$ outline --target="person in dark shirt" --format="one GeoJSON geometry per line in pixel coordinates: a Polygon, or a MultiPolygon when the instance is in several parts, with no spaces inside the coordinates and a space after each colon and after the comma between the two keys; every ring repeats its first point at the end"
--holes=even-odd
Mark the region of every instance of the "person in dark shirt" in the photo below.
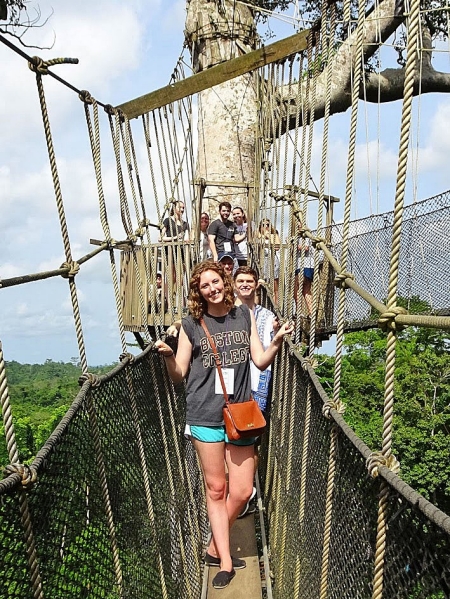
{"type": "Polygon", "coordinates": [[[234,253],[235,243],[239,243],[245,239],[245,233],[238,234],[236,224],[229,218],[231,211],[231,203],[224,201],[219,204],[219,218],[212,222],[208,229],[208,237],[213,260],[217,262],[220,257],[225,253],[230,254],[234,257],[234,253]]]}
{"type": "Polygon", "coordinates": [[[184,251],[184,244],[190,243],[190,234],[188,224],[183,218],[185,207],[184,202],[180,201],[173,202],[170,212],[170,216],[163,221],[163,227],[161,233],[161,241],[166,243],[165,251],[168,264],[172,271],[172,277],[173,291],[176,284],[176,266],[179,260],[184,264],[189,253],[184,251]],[[170,253],[172,257],[172,265],[170,262],[169,257],[170,253]]]}

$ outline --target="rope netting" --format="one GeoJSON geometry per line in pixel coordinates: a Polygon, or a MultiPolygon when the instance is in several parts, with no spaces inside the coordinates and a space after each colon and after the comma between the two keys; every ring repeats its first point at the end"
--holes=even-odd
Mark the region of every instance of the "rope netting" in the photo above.
{"type": "MultiPolygon", "coordinates": [[[[65,256],[64,265],[53,270],[0,281],[3,287],[61,275],[68,279],[82,372],[82,388],[64,419],[30,465],[19,464],[3,352],[0,357],[1,404],[10,465],[0,486],[0,561],[3,565],[3,594],[8,597],[198,598],[201,594],[202,556],[208,529],[201,476],[193,449],[183,436],[184,390],[174,389],[158,356],[151,351],[152,342],[185,313],[190,269],[200,256],[200,214],[206,208],[213,218],[221,198],[245,206],[249,222],[249,261],[257,268],[263,286],[262,299],[283,317],[296,318],[295,344],[286,343],[275,362],[270,433],[263,438],[260,472],[266,509],[264,513],[276,598],[442,598],[450,596],[450,519],[399,479],[397,459],[391,454],[396,331],[408,324],[450,329],[448,289],[441,283],[448,253],[449,193],[404,207],[404,191],[413,89],[412,66],[417,60],[418,3],[413,4],[407,24],[409,40],[394,211],[352,222],[360,95],[364,80],[364,48],[373,32],[365,17],[365,2],[359,1],[356,20],[350,24],[350,2],[344,4],[348,34],[340,49],[351,65],[348,159],[343,180],[343,224],[334,225],[333,206],[340,200],[326,193],[336,19],[335,4],[323,3],[321,24],[310,32],[306,49],[243,76],[244,90],[260,108],[252,132],[255,167],[253,181],[245,181],[240,171],[222,181],[217,173],[209,179],[207,145],[194,133],[195,107],[191,97],[154,109],[133,122],[119,109],[102,104],[87,91],[74,90],[83,104],[99,201],[99,216],[104,237],[96,250],[74,261],[42,80],[49,66],[63,62],[27,58],[36,77],[65,256]],[[367,448],[344,422],[340,392],[344,331],[378,325],[388,334],[382,448],[367,448]],[[109,253],[123,363],[105,377],[89,374],[76,283],[82,264],[102,251],[109,253]],[[335,331],[337,335],[333,396],[326,396],[314,372],[316,343],[335,331]],[[110,200],[105,192],[102,157],[106,140],[117,177],[117,194],[110,200]],[[182,202],[190,229],[167,237],[182,202]],[[143,351],[137,358],[128,353],[125,331],[134,331],[143,351]],[[314,147],[322,146],[319,187],[313,181],[314,147]],[[114,239],[108,217],[112,206],[122,227],[114,239]],[[193,167],[196,149],[206,168],[193,167]],[[309,285],[304,269],[314,269],[314,281],[309,285]],[[117,249],[122,250],[120,270],[114,258],[117,249]],[[317,119],[323,116],[323,129],[318,131],[317,119]]],[[[223,89],[218,86],[198,100],[203,119],[213,97],[220,105],[223,89]]],[[[228,108],[231,129],[240,139],[240,110],[228,108]]],[[[172,77],[173,83],[185,77],[181,60],[172,77]]],[[[370,19],[381,18],[376,7],[370,19]]]]}

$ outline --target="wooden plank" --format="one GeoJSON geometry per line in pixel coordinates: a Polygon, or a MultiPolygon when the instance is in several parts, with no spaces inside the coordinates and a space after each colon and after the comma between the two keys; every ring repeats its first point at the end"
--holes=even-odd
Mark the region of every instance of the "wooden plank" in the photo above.
{"type": "Polygon", "coordinates": [[[285,58],[307,48],[308,29],[294,35],[233,59],[226,61],[192,76],[184,80],[164,87],[124,103],[117,107],[130,119],[135,118],[155,109],[237,77],[258,68],[285,58]]]}
{"type": "Polygon", "coordinates": [[[227,588],[218,590],[213,588],[212,584],[212,580],[219,570],[218,568],[209,568],[208,576],[207,599],[261,599],[262,595],[260,567],[255,534],[255,524],[254,515],[250,514],[241,519],[235,521],[231,530],[230,546],[232,555],[245,560],[247,565],[245,569],[236,571],[236,576],[227,588]]]}

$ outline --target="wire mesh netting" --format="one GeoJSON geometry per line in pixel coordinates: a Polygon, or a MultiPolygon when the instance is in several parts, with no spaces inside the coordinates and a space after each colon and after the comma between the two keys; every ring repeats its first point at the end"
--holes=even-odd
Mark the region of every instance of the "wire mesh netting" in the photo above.
{"type": "MultiPolygon", "coordinates": [[[[165,380],[159,357],[148,351],[131,365],[120,366],[110,375],[103,377],[98,387],[84,386],[67,416],[33,463],[38,471],[38,482],[26,495],[29,513],[29,522],[37,549],[37,566],[42,583],[43,596],[58,599],[89,597],[116,598],[199,597],[201,585],[201,557],[207,531],[202,482],[195,454],[182,435],[183,392],[173,393],[165,380]]],[[[3,565],[0,583],[0,597],[34,597],[30,568],[27,561],[25,539],[20,506],[23,492],[7,489],[4,481],[0,485],[2,500],[0,514],[0,560],[3,565]]]]}
{"type": "MultiPolygon", "coordinates": [[[[399,264],[398,295],[411,313],[448,315],[450,311],[450,290],[443,282],[443,274],[448,270],[446,257],[450,249],[448,233],[450,225],[450,191],[406,207],[404,211],[401,238],[401,250],[399,264]]],[[[389,278],[389,270],[393,223],[393,211],[352,222],[349,240],[348,269],[355,277],[356,282],[383,303],[387,298],[389,278]]],[[[350,289],[347,293],[346,306],[346,322],[354,328],[374,319],[369,306],[356,292],[350,289]]],[[[331,250],[336,259],[340,262],[342,247],[342,225],[333,225],[332,230],[332,241],[331,250]]],[[[338,302],[337,292],[334,296],[334,308],[332,314],[327,315],[328,321],[325,328],[334,328],[337,320],[338,302]]]]}
{"type": "MultiPolygon", "coordinates": [[[[366,460],[372,452],[353,432],[338,413],[332,410],[332,419],[326,419],[322,412],[325,395],[315,376],[309,377],[295,356],[285,356],[290,362],[284,373],[290,393],[274,394],[271,416],[271,438],[261,453],[261,471],[266,492],[265,505],[273,581],[273,596],[277,599],[293,596],[303,599],[325,596],[334,599],[364,599],[372,597],[374,580],[376,537],[379,497],[383,488],[387,489],[387,528],[385,561],[381,568],[384,584],[383,597],[407,599],[415,598],[442,599],[450,597],[450,518],[422,497],[387,468],[382,468],[380,477],[373,478],[367,473],[366,460]],[[324,561],[325,531],[329,525],[329,546],[324,561]],[[328,481],[330,468],[333,472],[331,500],[328,481]],[[335,438],[334,450],[330,451],[333,434],[335,438]],[[291,419],[292,426],[286,426],[286,417],[291,419]]],[[[281,390],[282,381],[276,385],[281,390]]]]}

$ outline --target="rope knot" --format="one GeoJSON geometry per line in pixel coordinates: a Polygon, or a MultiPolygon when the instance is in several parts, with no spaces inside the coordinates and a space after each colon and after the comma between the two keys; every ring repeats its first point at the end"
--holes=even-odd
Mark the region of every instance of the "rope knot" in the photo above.
{"type": "Polygon", "coordinates": [[[12,463],[14,464],[7,465],[4,470],[5,477],[10,476],[14,474],[19,474],[21,478],[21,483],[23,488],[27,489],[31,489],[37,480],[37,473],[35,469],[31,466],[25,464],[17,463],[12,463]]]}
{"type": "Polygon", "coordinates": [[[140,227],[135,230],[135,234],[136,238],[140,238],[142,239],[144,237],[146,229],[144,227],[140,227]]]}
{"type": "Polygon", "coordinates": [[[322,412],[325,417],[330,420],[331,418],[331,409],[333,409],[339,413],[344,414],[346,409],[346,405],[338,399],[337,401],[331,400],[333,399],[328,399],[324,404],[323,409],[322,407],[322,412]]]}
{"type": "Polygon", "coordinates": [[[104,110],[108,115],[113,116],[114,116],[115,112],[115,108],[110,104],[106,104],[104,107],[104,110]]]}
{"type": "Polygon", "coordinates": [[[316,237],[312,239],[311,242],[315,248],[319,243],[326,245],[326,241],[325,238],[321,237],[316,237]]]}
{"type": "Polygon", "coordinates": [[[378,322],[379,327],[385,332],[392,330],[401,331],[405,326],[396,323],[395,319],[397,315],[404,314],[408,314],[408,311],[404,308],[400,306],[394,306],[394,307],[387,310],[387,311],[380,315],[378,322]]]}
{"type": "Polygon", "coordinates": [[[41,58],[37,56],[33,56],[28,63],[28,66],[32,72],[38,73],[42,75],[48,74],[48,64],[41,58]]]}
{"type": "Polygon", "coordinates": [[[127,361],[131,364],[133,363],[135,358],[134,355],[128,352],[124,352],[120,354],[119,359],[120,362],[127,362],[127,361]]]}
{"type": "Polygon", "coordinates": [[[303,370],[307,371],[307,369],[308,364],[311,368],[316,369],[318,366],[318,361],[315,356],[307,356],[303,358],[302,363],[303,370]]]}
{"type": "Polygon", "coordinates": [[[75,58],[68,58],[64,57],[51,59],[47,61],[42,60],[41,57],[33,56],[28,63],[29,68],[33,71],[37,73],[44,74],[48,74],[48,67],[60,64],[78,64],[79,60],[75,58]]]}
{"type": "Polygon", "coordinates": [[[86,104],[93,104],[93,98],[89,91],[85,90],[81,90],[79,94],[79,99],[86,104]]]}
{"type": "Polygon", "coordinates": [[[348,288],[348,284],[346,283],[346,279],[349,279],[354,280],[355,278],[353,274],[349,272],[345,271],[340,272],[342,273],[337,273],[335,277],[333,282],[336,287],[339,288],[344,289],[348,288]]]}
{"type": "Polygon", "coordinates": [[[86,381],[90,382],[92,387],[99,387],[101,383],[101,379],[100,379],[99,375],[92,373],[86,372],[81,375],[78,379],[78,383],[81,387],[86,381]]]}
{"type": "Polygon", "coordinates": [[[70,261],[72,262],[64,262],[61,266],[60,268],[65,268],[69,269],[67,273],[63,273],[61,276],[66,279],[70,278],[74,278],[78,273],[80,269],[80,265],[75,261],[70,261]]]}
{"type": "Polygon", "coordinates": [[[378,476],[380,467],[384,466],[396,474],[400,471],[400,465],[397,459],[392,454],[387,457],[382,454],[382,452],[372,452],[366,461],[366,466],[368,470],[370,475],[374,478],[378,476]]]}

